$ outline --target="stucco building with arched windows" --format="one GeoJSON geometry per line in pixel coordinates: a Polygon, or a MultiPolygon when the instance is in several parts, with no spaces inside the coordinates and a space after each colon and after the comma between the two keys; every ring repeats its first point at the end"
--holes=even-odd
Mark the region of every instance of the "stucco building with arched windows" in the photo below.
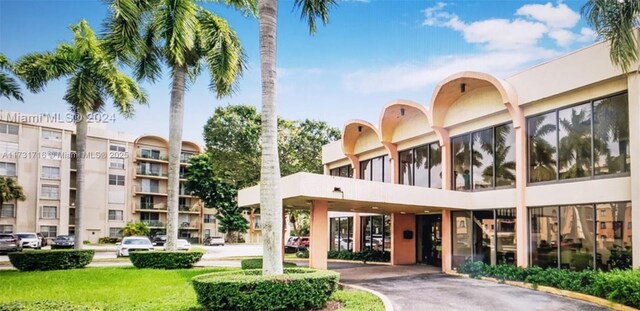
{"type": "MultiPolygon", "coordinates": [[[[324,175],[300,173],[281,178],[284,208],[311,209],[311,219],[310,266],[326,269],[328,249],[359,251],[366,248],[389,251],[392,265],[424,263],[451,270],[466,260],[575,269],[597,268],[608,269],[630,262],[640,268],[640,224],[640,200],[640,73],[624,73],[610,64],[608,43],[600,42],[502,79],[482,72],[459,72],[445,78],[434,88],[432,96],[419,103],[407,100],[398,100],[383,106],[377,124],[357,119],[347,122],[342,129],[342,139],[323,147],[324,175]]],[[[251,187],[240,191],[239,204],[246,207],[259,207],[259,187],[251,187]]]]}

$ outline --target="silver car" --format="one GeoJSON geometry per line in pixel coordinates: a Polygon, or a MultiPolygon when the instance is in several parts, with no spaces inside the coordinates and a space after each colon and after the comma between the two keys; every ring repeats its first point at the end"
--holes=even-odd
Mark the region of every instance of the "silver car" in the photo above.
{"type": "Polygon", "coordinates": [[[20,239],[17,235],[11,234],[0,234],[0,253],[21,251],[22,249],[22,244],[20,239]]]}
{"type": "Polygon", "coordinates": [[[21,239],[22,243],[22,247],[25,248],[41,249],[41,247],[42,247],[40,238],[38,237],[36,233],[28,233],[23,232],[15,234],[21,239]]]}
{"type": "Polygon", "coordinates": [[[154,247],[149,238],[142,236],[134,236],[132,237],[125,237],[120,243],[116,243],[117,247],[116,253],[117,257],[128,256],[130,251],[153,251],[154,247]]]}

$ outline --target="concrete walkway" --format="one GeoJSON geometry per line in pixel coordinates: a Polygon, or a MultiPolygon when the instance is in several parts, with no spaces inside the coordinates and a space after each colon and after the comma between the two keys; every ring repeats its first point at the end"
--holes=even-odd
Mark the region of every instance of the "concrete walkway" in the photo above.
{"type": "Polygon", "coordinates": [[[608,309],[590,303],[527,289],[486,281],[471,279],[448,275],[439,272],[439,268],[418,265],[410,266],[390,266],[330,263],[329,268],[341,273],[341,281],[348,284],[358,285],[381,293],[389,298],[396,311],[415,310],[479,311],[483,310],[492,311],[554,311],[599,311],[608,309]]]}

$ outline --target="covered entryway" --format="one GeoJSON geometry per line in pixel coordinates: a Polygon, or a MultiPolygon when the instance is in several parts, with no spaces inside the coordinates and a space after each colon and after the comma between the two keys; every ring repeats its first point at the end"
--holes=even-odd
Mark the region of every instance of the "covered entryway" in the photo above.
{"type": "Polygon", "coordinates": [[[417,262],[434,266],[441,267],[442,263],[442,214],[433,214],[429,215],[416,215],[416,233],[417,239],[416,248],[417,262]]]}

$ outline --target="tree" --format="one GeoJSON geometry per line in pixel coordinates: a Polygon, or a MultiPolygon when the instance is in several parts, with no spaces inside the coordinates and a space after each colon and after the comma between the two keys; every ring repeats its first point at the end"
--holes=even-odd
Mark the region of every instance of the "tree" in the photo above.
{"type": "Polygon", "coordinates": [[[22,93],[20,89],[16,80],[3,71],[11,72],[13,70],[13,66],[6,56],[0,53],[0,96],[5,97],[10,100],[13,98],[19,101],[23,101],[22,93]]]}
{"type": "Polygon", "coordinates": [[[9,177],[0,177],[0,206],[2,206],[5,202],[9,202],[15,200],[24,201],[26,200],[26,196],[23,191],[23,189],[13,178],[9,177]]]}
{"type": "MultiPolygon", "coordinates": [[[[263,264],[263,275],[278,275],[283,273],[282,243],[282,197],[280,189],[280,168],[278,155],[277,118],[275,102],[276,84],[276,44],[277,16],[278,0],[258,0],[260,55],[262,94],[262,120],[261,145],[262,149],[261,164],[261,173],[260,202],[263,225],[263,243],[264,247],[263,264]]],[[[310,33],[314,34],[316,29],[315,24],[316,18],[320,18],[325,25],[328,21],[328,11],[335,4],[335,0],[295,0],[294,6],[301,9],[301,18],[307,18],[310,33]]]]}
{"type": "Polygon", "coordinates": [[[557,128],[555,124],[555,116],[551,123],[547,119],[548,116],[540,116],[531,119],[528,123],[529,149],[529,180],[532,182],[538,182],[542,181],[555,180],[557,176],[556,167],[556,160],[555,156],[557,151],[555,144],[555,136],[552,140],[554,145],[550,144],[546,137],[548,135],[556,132],[557,128]]]}
{"type": "Polygon", "coordinates": [[[238,207],[237,200],[237,188],[234,184],[230,183],[215,175],[211,156],[207,153],[191,157],[185,175],[186,180],[185,185],[187,191],[193,195],[197,196],[203,201],[205,208],[213,208],[217,210],[215,216],[218,221],[218,230],[223,233],[227,233],[227,241],[239,241],[239,233],[246,233],[248,226],[248,222],[244,217],[242,213],[242,209],[238,207]]]}
{"type": "MultiPolygon", "coordinates": [[[[255,107],[243,105],[232,105],[216,108],[213,115],[207,122],[204,128],[204,138],[207,152],[211,155],[215,176],[222,177],[241,188],[257,184],[259,180],[260,164],[260,139],[261,123],[260,116],[255,107]]],[[[294,121],[278,118],[278,149],[282,176],[300,172],[322,173],[323,169],[321,158],[322,146],[341,137],[339,130],[322,121],[310,120],[294,121]]]]}
{"type": "Polygon", "coordinates": [[[126,223],[126,225],[121,231],[121,232],[125,237],[132,236],[145,236],[149,235],[150,231],[150,229],[147,224],[141,221],[136,222],[130,221],[126,223]]]}
{"type": "MultiPolygon", "coordinates": [[[[188,77],[193,83],[204,66],[208,70],[211,81],[208,88],[220,99],[233,93],[238,78],[245,68],[245,53],[235,32],[224,19],[197,5],[195,0],[108,0],[111,13],[106,22],[107,33],[106,37],[112,53],[133,66],[138,80],[146,79],[155,82],[161,74],[161,64],[166,65],[171,73],[171,89],[169,131],[169,145],[167,249],[176,250],[178,231],[179,172],[184,109],[184,95],[188,77]]],[[[248,13],[256,10],[252,0],[225,0],[224,3],[248,13]]]]}
{"type": "Polygon", "coordinates": [[[73,43],[62,43],[52,52],[34,53],[23,56],[18,60],[15,71],[18,76],[23,79],[28,89],[33,92],[43,91],[49,81],[68,77],[68,84],[64,99],[69,104],[71,111],[76,115],[76,154],[77,168],[75,210],[75,249],[81,249],[83,245],[84,225],[82,217],[87,189],[85,183],[85,161],[88,154],[86,149],[87,145],[88,114],[102,110],[106,104],[107,98],[112,98],[115,108],[126,117],[132,116],[134,102],[146,103],[146,97],[143,91],[137,86],[136,82],[118,69],[113,59],[104,52],[104,42],[96,37],[86,21],[82,21],[70,27],[74,35],[73,43]]]}
{"type": "Polygon", "coordinates": [[[593,26],[600,37],[609,41],[611,46],[610,55],[612,63],[620,68],[625,72],[629,71],[631,64],[637,61],[639,56],[638,47],[639,40],[637,32],[634,32],[634,28],[640,27],[640,1],[634,0],[588,0],[582,9],[582,14],[591,26],[593,26]]]}

